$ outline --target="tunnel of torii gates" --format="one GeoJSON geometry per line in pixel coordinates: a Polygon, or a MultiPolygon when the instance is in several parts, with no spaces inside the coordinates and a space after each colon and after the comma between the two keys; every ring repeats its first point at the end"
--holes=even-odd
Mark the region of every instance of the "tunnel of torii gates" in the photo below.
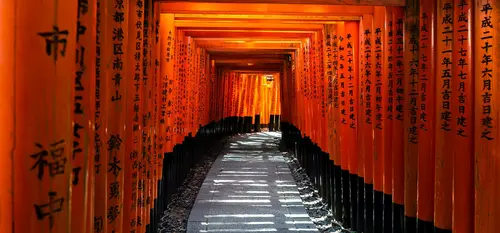
{"type": "Polygon", "coordinates": [[[32,233],[93,232],[155,232],[162,212],[189,169],[216,139],[234,134],[258,131],[263,127],[282,131],[284,147],[296,155],[338,220],[346,227],[361,232],[425,232],[500,233],[500,103],[497,98],[500,92],[500,43],[500,2],[496,0],[354,0],[267,1],[247,0],[239,3],[213,0],[181,2],[142,0],[1,0],[0,5],[0,119],[3,125],[0,134],[0,232],[32,233]]]}

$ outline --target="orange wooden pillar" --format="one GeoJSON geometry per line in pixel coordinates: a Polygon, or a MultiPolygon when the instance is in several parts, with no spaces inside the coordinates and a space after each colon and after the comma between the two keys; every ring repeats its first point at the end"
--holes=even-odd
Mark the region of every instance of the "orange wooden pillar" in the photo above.
{"type": "Polygon", "coordinates": [[[143,105],[141,101],[144,96],[141,96],[142,88],[143,69],[142,64],[143,28],[139,28],[135,25],[143,25],[143,15],[137,12],[143,11],[144,7],[136,4],[129,4],[128,45],[127,63],[129,68],[126,76],[127,82],[127,105],[126,109],[127,113],[126,144],[126,150],[125,157],[127,161],[125,168],[124,187],[124,193],[123,232],[139,232],[138,227],[138,218],[141,212],[138,209],[138,200],[140,197],[138,190],[138,184],[140,175],[139,167],[142,156],[141,140],[143,127],[142,124],[142,116],[144,109],[143,105]]]}
{"type": "Polygon", "coordinates": [[[404,172],[405,176],[404,187],[404,205],[405,217],[404,232],[416,232],[417,203],[417,175],[418,153],[418,98],[419,52],[419,9],[420,5],[418,0],[413,0],[407,2],[406,11],[406,19],[404,40],[409,45],[404,47],[405,51],[404,57],[405,65],[405,72],[404,83],[405,87],[404,96],[405,100],[404,131],[405,142],[404,143],[404,172]]]}
{"type": "Polygon", "coordinates": [[[475,223],[475,232],[500,232],[500,202],[498,199],[500,192],[500,161],[498,158],[499,122],[498,115],[499,117],[498,99],[499,91],[496,77],[498,77],[498,70],[500,65],[499,48],[499,34],[498,21],[500,17],[500,3],[497,1],[491,1],[481,0],[474,3],[474,46],[473,51],[474,56],[475,82],[475,127],[474,141],[475,155],[475,223]]]}
{"type": "Polygon", "coordinates": [[[374,10],[372,46],[373,51],[372,84],[372,92],[373,100],[372,104],[374,139],[373,166],[373,199],[374,223],[373,227],[375,232],[382,232],[383,222],[383,200],[384,170],[384,151],[385,141],[390,139],[385,137],[388,130],[384,124],[383,119],[387,117],[384,107],[384,102],[388,102],[384,95],[386,91],[383,80],[387,75],[385,67],[385,58],[387,54],[386,24],[386,18],[385,20],[386,11],[386,7],[375,7],[374,10]]]}
{"type": "Polygon", "coordinates": [[[383,119],[384,130],[383,155],[383,164],[384,168],[383,175],[383,232],[392,232],[393,228],[392,193],[392,161],[393,131],[394,113],[395,113],[393,104],[395,101],[395,75],[393,69],[395,65],[395,48],[394,50],[395,39],[394,20],[392,7],[387,7],[384,16],[385,23],[384,24],[385,29],[384,33],[385,39],[385,49],[386,53],[384,57],[384,64],[382,68],[385,74],[382,81],[382,100],[383,98],[382,105],[385,116],[383,119]]]}
{"type": "Polygon", "coordinates": [[[154,104],[152,117],[154,126],[153,129],[154,130],[152,144],[153,144],[152,165],[151,179],[152,191],[150,202],[150,231],[156,228],[157,216],[157,205],[159,186],[159,174],[161,170],[159,170],[159,161],[162,161],[163,153],[163,133],[160,129],[160,123],[161,119],[160,110],[161,105],[160,104],[162,92],[162,88],[160,77],[160,63],[159,59],[160,53],[160,43],[159,22],[160,10],[158,2],[153,2],[152,8],[151,21],[152,52],[151,55],[152,57],[151,62],[153,77],[153,102],[154,104]]]}
{"type": "Polygon", "coordinates": [[[338,67],[337,65],[338,73],[337,77],[338,79],[338,92],[339,118],[338,118],[340,129],[338,132],[338,141],[340,150],[340,154],[341,182],[340,182],[343,210],[343,222],[350,226],[350,220],[351,210],[349,198],[349,150],[352,142],[348,141],[349,140],[348,107],[348,77],[349,79],[348,70],[348,60],[347,56],[348,52],[347,45],[347,30],[344,22],[342,22],[337,24],[338,34],[338,67]]]}
{"type": "Polygon", "coordinates": [[[453,119],[457,117],[452,115],[452,111],[454,107],[452,103],[452,93],[456,91],[452,89],[453,76],[456,76],[452,57],[454,48],[453,43],[457,39],[453,37],[453,31],[458,29],[453,28],[453,0],[441,0],[437,2],[437,17],[436,44],[436,81],[436,124],[435,128],[436,132],[435,151],[435,177],[434,224],[437,229],[442,230],[451,230],[452,220],[452,197],[453,175],[453,152],[455,145],[455,134],[452,130],[453,119]]]}
{"type": "Polygon", "coordinates": [[[340,135],[342,135],[342,130],[340,122],[340,115],[339,92],[339,47],[340,29],[339,25],[332,25],[331,31],[332,35],[332,69],[333,73],[332,94],[332,118],[333,126],[332,124],[333,135],[332,139],[333,149],[333,154],[332,156],[334,168],[334,200],[336,211],[336,216],[340,219],[344,219],[344,215],[342,201],[342,159],[340,141],[340,135]]]}
{"type": "Polygon", "coordinates": [[[162,96],[161,102],[161,115],[165,117],[164,124],[163,123],[159,130],[165,133],[164,138],[165,145],[164,148],[164,153],[168,154],[173,152],[174,143],[173,139],[174,115],[174,88],[175,90],[174,81],[174,42],[175,40],[174,35],[175,31],[173,14],[161,14],[160,19],[160,74],[164,89],[161,92],[165,92],[166,96],[162,96]]]}
{"type": "Polygon", "coordinates": [[[418,115],[417,128],[418,126],[418,162],[417,193],[417,206],[418,232],[429,232],[433,231],[434,204],[434,172],[433,168],[435,163],[435,150],[434,146],[435,142],[439,136],[436,136],[435,119],[436,114],[435,97],[436,84],[435,61],[435,43],[434,32],[436,25],[436,1],[422,0],[420,5],[419,50],[419,59],[418,72],[419,76],[418,85],[418,97],[417,101],[418,115]]]}
{"type": "Polygon", "coordinates": [[[143,128],[141,138],[141,149],[142,151],[140,173],[141,173],[138,184],[138,188],[141,194],[138,200],[138,232],[146,232],[148,227],[150,214],[149,206],[151,187],[150,183],[151,177],[151,156],[153,156],[152,140],[153,134],[153,126],[152,122],[153,106],[152,92],[153,84],[153,73],[151,67],[151,42],[154,38],[151,32],[151,15],[152,1],[148,0],[144,2],[143,21],[142,30],[143,28],[142,53],[142,89],[141,98],[143,109],[141,119],[142,126],[143,128]]]}
{"type": "Polygon", "coordinates": [[[106,33],[107,25],[105,22],[106,18],[106,8],[103,1],[98,0],[96,6],[96,51],[95,80],[95,95],[93,99],[95,106],[95,112],[93,120],[94,138],[94,172],[93,176],[94,182],[94,197],[93,201],[94,209],[93,232],[98,233],[102,233],[107,232],[107,193],[107,181],[108,151],[106,145],[106,135],[108,110],[108,103],[107,99],[110,94],[107,90],[107,83],[106,79],[108,71],[107,68],[107,58],[110,51],[104,48],[109,45],[109,38],[106,33]]]}
{"type": "Polygon", "coordinates": [[[393,14],[394,41],[392,47],[394,55],[394,64],[392,69],[394,74],[394,101],[392,105],[393,106],[394,114],[392,142],[392,184],[393,220],[393,232],[403,232],[404,220],[403,222],[404,210],[404,142],[405,137],[404,132],[405,96],[405,67],[407,67],[404,61],[404,37],[404,9],[400,7],[391,7],[393,14]]]}
{"type": "Polygon", "coordinates": [[[121,4],[115,4],[115,2],[110,1],[106,3],[107,11],[107,16],[104,21],[105,25],[104,35],[106,39],[102,48],[107,51],[103,59],[107,68],[105,79],[106,85],[106,90],[108,94],[104,100],[107,104],[107,128],[105,136],[105,148],[108,152],[108,162],[106,167],[107,175],[107,201],[106,220],[108,225],[107,232],[122,232],[123,212],[124,170],[126,162],[125,157],[126,137],[125,133],[126,103],[127,98],[126,94],[127,76],[128,69],[127,62],[128,27],[129,17],[128,10],[129,2],[125,1],[121,4]],[[116,19],[111,16],[116,12],[124,15],[116,19]]]}
{"type": "Polygon", "coordinates": [[[346,79],[347,91],[346,98],[348,109],[347,113],[348,117],[347,122],[349,127],[346,140],[348,143],[347,151],[349,175],[349,184],[350,196],[348,200],[351,204],[350,209],[351,215],[349,216],[351,220],[351,225],[354,230],[357,229],[357,204],[356,200],[357,196],[358,167],[358,145],[354,142],[357,140],[358,120],[359,116],[358,111],[359,97],[359,91],[357,87],[359,78],[359,22],[353,22],[345,22],[345,36],[346,64],[344,69],[347,69],[346,75],[347,81],[346,79]]]}
{"type": "MultiPolygon", "coordinates": [[[[332,110],[331,110],[333,98],[333,77],[332,38],[332,31],[331,29],[332,25],[326,24],[323,31],[323,60],[324,94],[324,107],[326,122],[325,129],[326,127],[326,132],[325,136],[328,155],[328,161],[326,161],[327,171],[327,182],[326,187],[328,190],[328,196],[326,199],[335,217],[337,217],[337,210],[334,196],[335,194],[334,178],[335,172],[333,164],[333,145],[331,141],[333,134],[332,110]]],[[[294,105],[293,103],[285,103],[287,107],[294,105]]],[[[288,85],[283,87],[287,91],[288,85]]],[[[290,111],[297,111],[294,109],[290,109],[290,111]]]]}
{"type": "Polygon", "coordinates": [[[365,116],[365,103],[364,96],[366,92],[365,89],[365,84],[366,80],[365,73],[365,49],[364,42],[365,38],[364,31],[364,25],[361,21],[359,24],[359,68],[358,66],[359,71],[357,87],[358,91],[358,100],[359,104],[358,113],[358,120],[357,118],[358,125],[357,136],[357,140],[359,144],[358,155],[358,163],[357,167],[358,173],[357,187],[358,185],[357,208],[357,230],[363,232],[365,227],[365,206],[364,202],[365,190],[364,180],[365,174],[364,164],[365,160],[364,127],[366,117],[365,116]]]}
{"type": "MultiPolygon", "coordinates": [[[[3,163],[5,155],[10,163],[1,165],[13,169],[13,189],[5,184],[5,189],[11,192],[13,209],[9,209],[5,214],[8,219],[11,212],[14,221],[6,223],[17,232],[33,233],[38,232],[67,232],[70,228],[70,217],[71,189],[70,185],[73,142],[72,113],[75,104],[72,99],[75,77],[75,56],[77,36],[76,20],[77,16],[77,1],[46,1],[42,2],[22,1],[15,1],[15,15],[6,14],[7,17],[14,16],[10,21],[3,21],[5,15],[2,15],[1,30],[2,36],[8,29],[7,24],[16,25],[15,34],[5,35],[1,42],[2,46],[1,58],[2,64],[1,72],[10,72],[10,76],[2,77],[2,83],[6,83],[3,94],[11,93],[15,101],[6,104],[14,109],[1,113],[16,116],[13,131],[14,148],[4,145],[9,154],[1,154],[3,163]],[[14,38],[16,46],[8,44],[13,50],[3,48],[5,44],[11,42],[14,38]],[[12,77],[16,86],[8,85],[12,77]],[[2,66],[11,64],[8,68],[2,66]]],[[[1,207],[2,213],[1,220],[3,221],[4,208],[9,208],[9,204],[2,200],[7,205],[1,207]]],[[[2,2],[2,11],[11,9],[2,2]]],[[[8,127],[13,125],[6,121],[7,127],[3,130],[8,133],[8,127]]],[[[12,171],[7,168],[2,168],[2,173],[12,171]]],[[[3,222],[0,227],[7,229],[3,222]]],[[[11,141],[6,139],[2,143],[11,141]]],[[[8,98],[1,101],[9,101],[8,98]]]]}
{"type": "Polygon", "coordinates": [[[72,231],[79,231],[86,232],[91,230],[94,221],[93,212],[92,192],[93,180],[89,175],[93,174],[93,153],[91,140],[93,132],[91,122],[94,112],[93,110],[95,105],[91,101],[95,72],[95,30],[86,30],[86,28],[95,28],[96,1],[89,1],[87,5],[79,5],[77,13],[76,59],[75,62],[76,68],[74,76],[73,97],[73,143],[71,166],[72,175],[71,180],[71,227],[72,231]]]}
{"type": "Polygon", "coordinates": [[[458,233],[474,232],[474,154],[474,133],[473,129],[474,121],[474,81],[475,75],[472,68],[474,65],[472,58],[472,37],[470,33],[473,29],[473,1],[464,1],[454,1],[453,27],[454,31],[453,36],[454,40],[453,49],[453,69],[455,73],[452,78],[452,95],[451,99],[453,122],[452,125],[455,143],[453,145],[453,182],[452,213],[452,220],[447,219],[447,223],[453,223],[449,225],[438,226],[436,220],[436,227],[449,230],[458,233]]]}
{"type": "Polygon", "coordinates": [[[15,78],[14,73],[14,60],[15,50],[13,45],[15,40],[13,23],[15,19],[14,10],[16,1],[2,1],[0,4],[0,35],[2,39],[0,43],[0,74],[3,78],[0,79],[1,93],[2,93],[0,105],[0,120],[5,124],[0,137],[0,164],[2,168],[0,171],[0,182],[4,187],[0,192],[0,225],[0,232],[12,232],[13,210],[13,166],[13,158],[9,155],[13,149],[14,143],[13,137],[14,133],[14,120],[15,118],[13,110],[14,100],[14,82],[15,78]]]}
{"type": "Polygon", "coordinates": [[[364,15],[361,22],[363,25],[363,30],[361,31],[364,35],[362,45],[364,48],[362,55],[364,57],[362,77],[363,87],[363,97],[364,111],[361,118],[363,123],[362,125],[363,145],[363,156],[364,182],[365,188],[364,192],[365,224],[364,232],[371,233],[374,229],[373,196],[373,175],[374,147],[374,130],[373,126],[375,119],[376,99],[375,72],[376,74],[374,58],[375,40],[376,36],[373,26],[373,15],[364,15]]]}

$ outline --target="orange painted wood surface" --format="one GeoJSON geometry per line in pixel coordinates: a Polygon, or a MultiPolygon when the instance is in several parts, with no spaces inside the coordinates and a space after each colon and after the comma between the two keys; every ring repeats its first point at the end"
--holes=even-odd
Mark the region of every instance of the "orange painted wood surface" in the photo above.
{"type": "Polygon", "coordinates": [[[93,172],[93,153],[91,140],[93,132],[91,122],[94,112],[94,103],[92,103],[93,78],[95,77],[95,30],[86,30],[86,28],[95,28],[96,1],[89,1],[87,6],[78,6],[77,11],[76,52],[74,81],[73,85],[73,109],[72,113],[73,121],[73,144],[71,162],[71,182],[70,186],[71,190],[71,230],[85,232],[90,231],[94,219],[93,214],[92,190],[93,182],[89,177],[93,172]]]}
{"type": "Polygon", "coordinates": [[[361,118],[363,123],[362,126],[363,144],[364,176],[364,182],[367,184],[373,184],[373,172],[374,150],[374,131],[373,126],[375,118],[374,110],[376,105],[375,100],[376,89],[375,84],[375,64],[374,60],[375,36],[375,32],[373,26],[373,15],[364,15],[363,20],[359,23],[363,24],[363,30],[361,31],[364,35],[362,45],[364,47],[362,55],[364,56],[363,71],[361,74],[363,84],[362,88],[363,94],[363,109],[364,111],[361,118]]]}
{"type": "Polygon", "coordinates": [[[451,229],[453,170],[453,155],[452,151],[455,143],[452,129],[453,120],[452,111],[453,107],[452,98],[452,88],[453,78],[456,74],[456,70],[454,69],[452,56],[455,49],[453,45],[456,38],[453,37],[453,31],[456,30],[453,26],[453,1],[447,0],[437,1],[436,51],[436,75],[436,114],[435,161],[435,206],[434,210],[435,214],[434,220],[435,226],[441,229],[451,229]]]}
{"type": "Polygon", "coordinates": [[[433,37],[436,26],[436,1],[422,0],[420,6],[419,44],[418,87],[417,106],[418,118],[416,126],[418,129],[418,162],[417,167],[418,171],[417,184],[417,216],[420,221],[432,222],[434,215],[434,177],[435,151],[434,145],[435,143],[435,114],[436,110],[435,101],[436,80],[435,65],[435,43],[436,39],[433,37]],[[420,172],[425,170],[427,172],[420,172]]]}
{"type": "Polygon", "coordinates": [[[498,137],[500,134],[498,124],[498,114],[499,110],[497,101],[499,92],[498,87],[495,82],[495,77],[498,77],[499,57],[498,41],[499,31],[496,26],[500,16],[500,4],[496,1],[481,0],[474,3],[474,49],[475,53],[474,57],[475,95],[475,131],[474,135],[475,165],[475,187],[475,232],[496,232],[500,231],[500,221],[498,221],[500,214],[500,202],[497,197],[500,192],[500,182],[499,175],[500,161],[498,158],[498,137]]]}
{"type": "Polygon", "coordinates": [[[386,12],[385,7],[375,7],[374,18],[373,17],[372,46],[373,55],[372,62],[372,104],[372,116],[374,136],[373,167],[373,178],[374,190],[381,192],[383,191],[384,173],[384,150],[385,134],[386,128],[383,119],[387,117],[383,107],[383,103],[388,101],[383,96],[384,87],[383,78],[387,76],[384,68],[385,64],[384,58],[387,56],[386,47],[387,40],[385,36],[386,28],[385,16],[386,12]]]}
{"type": "MultiPolygon", "coordinates": [[[[453,68],[455,72],[452,78],[452,115],[456,116],[453,120],[452,126],[455,142],[453,146],[453,170],[458,172],[453,172],[453,193],[451,229],[455,232],[459,233],[474,232],[474,135],[474,93],[474,78],[475,76],[473,68],[474,64],[472,56],[473,52],[472,42],[473,38],[470,33],[473,31],[473,12],[474,6],[472,1],[459,1],[455,0],[453,3],[454,14],[453,15],[453,36],[454,40],[453,49],[453,68]]],[[[450,229],[450,225],[444,225],[443,227],[450,229]]]]}
{"type": "Polygon", "coordinates": [[[417,104],[418,100],[419,50],[419,1],[414,0],[409,2],[406,8],[406,19],[404,28],[405,32],[404,39],[408,44],[404,49],[405,77],[404,90],[405,88],[404,101],[405,105],[404,118],[404,179],[404,205],[405,215],[409,217],[416,217],[417,213],[417,175],[418,153],[418,108],[417,104]]]}
{"type": "Polygon", "coordinates": [[[396,63],[396,53],[395,49],[396,39],[394,8],[386,8],[384,18],[385,22],[384,26],[385,28],[384,35],[386,39],[385,45],[386,47],[386,56],[384,56],[384,64],[382,68],[386,74],[382,81],[382,99],[387,101],[382,101],[382,105],[385,116],[383,119],[384,130],[383,157],[384,162],[383,185],[383,191],[385,194],[392,195],[393,191],[392,177],[393,171],[392,162],[393,142],[394,138],[392,137],[393,133],[393,126],[395,119],[395,114],[394,105],[396,97],[395,91],[396,81],[394,70],[396,63]]]}
{"type": "Polygon", "coordinates": [[[138,219],[141,215],[139,208],[138,201],[140,197],[139,184],[139,180],[142,175],[140,170],[143,153],[141,144],[142,140],[142,133],[144,129],[142,122],[142,116],[145,109],[142,103],[142,92],[143,68],[142,64],[143,32],[142,27],[138,28],[136,24],[142,24],[144,20],[143,15],[137,12],[144,10],[144,6],[139,6],[136,4],[129,5],[128,42],[128,50],[127,59],[128,65],[127,82],[127,122],[126,135],[127,133],[125,158],[127,162],[125,168],[124,182],[125,184],[124,188],[123,231],[128,232],[134,231],[139,232],[138,219]]]}
{"type": "Polygon", "coordinates": [[[408,65],[404,62],[404,42],[405,38],[404,33],[404,8],[393,7],[392,9],[394,21],[394,41],[392,46],[394,55],[394,65],[392,69],[394,76],[394,101],[392,105],[393,106],[394,114],[392,144],[392,170],[393,202],[400,205],[404,205],[404,180],[405,174],[404,170],[405,166],[404,159],[404,143],[405,139],[404,130],[405,104],[410,104],[405,102],[405,69],[408,65]]]}
{"type": "MultiPolygon", "coordinates": [[[[11,226],[18,232],[34,233],[39,232],[67,232],[70,227],[70,186],[73,136],[72,119],[73,104],[72,95],[76,66],[75,66],[77,2],[73,1],[62,2],[57,1],[34,2],[30,1],[17,1],[14,21],[0,23],[16,23],[15,42],[17,46],[12,46],[15,55],[11,56],[15,81],[12,110],[15,120],[13,139],[15,144],[11,153],[13,160],[8,166],[12,166],[14,178],[13,183],[13,222],[11,226]]],[[[3,81],[9,81],[8,77],[2,77],[3,81]]]]}
{"type": "Polygon", "coordinates": [[[0,4],[0,36],[2,39],[0,43],[0,74],[3,78],[0,81],[1,90],[0,113],[0,120],[5,124],[4,128],[0,134],[0,164],[2,167],[0,170],[0,182],[4,187],[0,192],[0,225],[0,232],[12,232],[13,212],[12,214],[13,202],[13,159],[10,155],[14,145],[14,121],[15,117],[13,113],[15,72],[14,62],[15,52],[14,45],[15,41],[14,30],[15,32],[14,24],[10,23],[15,20],[14,10],[16,1],[2,1],[0,4]]]}
{"type": "Polygon", "coordinates": [[[358,154],[360,149],[357,143],[354,143],[357,138],[359,126],[358,120],[360,116],[358,112],[359,100],[359,89],[355,87],[358,84],[359,76],[359,22],[345,22],[346,36],[345,38],[346,42],[346,47],[347,53],[346,57],[347,61],[347,76],[348,80],[347,84],[348,90],[348,107],[349,105],[348,119],[349,129],[348,140],[350,144],[348,151],[349,174],[358,174],[358,154]]]}

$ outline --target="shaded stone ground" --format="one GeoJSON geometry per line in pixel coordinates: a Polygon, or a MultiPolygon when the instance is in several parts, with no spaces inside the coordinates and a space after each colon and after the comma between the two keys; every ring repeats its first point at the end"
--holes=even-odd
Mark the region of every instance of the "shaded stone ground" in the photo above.
{"type": "Polygon", "coordinates": [[[158,232],[161,233],[186,232],[188,218],[202,184],[213,163],[217,158],[226,143],[227,139],[223,139],[209,151],[205,154],[195,167],[191,169],[182,185],[173,196],[172,201],[168,206],[163,215],[159,227],[158,232]]]}
{"type": "Polygon", "coordinates": [[[318,232],[318,231],[306,212],[295,183],[284,157],[279,151],[277,143],[280,138],[280,134],[271,132],[258,133],[241,135],[231,138],[208,174],[201,188],[189,218],[187,232],[318,232]]]}
{"type": "Polygon", "coordinates": [[[315,225],[322,232],[347,233],[353,233],[353,232],[343,228],[339,222],[334,219],[331,209],[323,201],[315,187],[310,180],[305,171],[300,165],[296,158],[291,154],[287,152],[282,152],[283,155],[292,173],[292,175],[296,183],[305,207],[307,212],[315,225]]]}
{"type": "Polygon", "coordinates": [[[190,171],[186,180],[174,196],[173,200],[165,212],[158,232],[164,233],[170,232],[292,232],[347,232],[333,218],[331,212],[321,199],[306,175],[292,154],[279,151],[278,146],[282,134],[274,132],[263,132],[261,133],[239,135],[232,138],[226,143],[224,149],[218,148],[204,156],[198,165],[190,171]]]}

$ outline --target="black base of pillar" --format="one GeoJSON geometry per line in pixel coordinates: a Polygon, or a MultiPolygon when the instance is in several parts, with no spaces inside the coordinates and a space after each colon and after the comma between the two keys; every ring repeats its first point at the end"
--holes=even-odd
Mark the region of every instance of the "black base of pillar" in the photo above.
{"type": "Polygon", "coordinates": [[[341,171],[342,175],[342,192],[343,212],[343,218],[342,218],[344,225],[344,227],[349,228],[351,227],[351,209],[350,200],[349,185],[350,175],[348,170],[343,170],[341,171]]]}
{"type": "Polygon", "coordinates": [[[434,227],[434,233],[452,233],[452,230],[441,229],[436,227],[434,227]]]}
{"type": "Polygon", "coordinates": [[[358,209],[357,214],[357,219],[358,231],[363,232],[364,232],[365,228],[365,189],[364,178],[362,177],[358,177],[358,190],[357,205],[358,209]]]}
{"type": "Polygon", "coordinates": [[[280,115],[275,115],[275,129],[276,131],[280,131],[281,130],[281,126],[280,115]]]}
{"type": "Polygon", "coordinates": [[[393,210],[393,233],[403,233],[404,231],[404,206],[399,204],[393,203],[392,202],[393,210]]]}
{"type": "Polygon", "coordinates": [[[350,174],[350,188],[351,194],[350,198],[351,206],[351,217],[350,215],[351,221],[351,226],[353,230],[357,231],[359,230],[358,225],[358,204],[357,200],[358,194],[358,176],[355,174],[350,174]]]}
{"type": "Polygon", "coordinates": [[[384,217],[384,223],[383,230],[384,228],[384,233],[392,233],[393,229],[392,218],[393,220],[392,201],[392,195],[384,194],[384,202],[383,207],[384,217]]]}
{"type": "Polygon", "coordinates": [[[274,131],[275,115],[270,115],[269,130],[270,131],[274,131]]]}
{"type": "Polygon", "coordinates": [[[255,115],[254,130],[254,132],[260,132],[260,115],[255,115]]]}
{"type": "Polygon", "coordinates": [[[382,233],[383,231],[383,223],[384,217],[383,219],[384,213],[383,211],[384,207],[384,193],[381,191],[374,190],[374,208],[373,206],[374,212],[374,232],[377,233],[382,233]]]}
{"type": "Polygon", "coordinates": [[[417,220],[416,217],[412,217],[404,216],[404,233],[417,233],[416,228],[417,224],[417,220]]]}
{"type": "Polygon", "coordinates": [[[374,202],[373,197],[374,195],[373,184],[365,184],[365,211],[366,209],[365,215],[366,213],[365,220],[365,233],[373,233],[374,231],[374,215],[373,217],[374,209],[374,202]]]}
{"type": "Polygon", "coordinates": [[[417,232],[420,233],[434,233],[434,226],[433,222],[423,221],[425,220],[418,219],[417,222],[417,232]]]}
{"type": "Polygon", "coordinates": [[[344,217],[343,207],[342,200],[342,171],[341,166],[337,165],[334,165],[334,173],[335,171],[334,178],[334,184],[335,186],[334,195],[335,201],[334,199],[335,213],[336,211],[335,219],[340,220],[338,221],[343,221],[344,217]]]}

